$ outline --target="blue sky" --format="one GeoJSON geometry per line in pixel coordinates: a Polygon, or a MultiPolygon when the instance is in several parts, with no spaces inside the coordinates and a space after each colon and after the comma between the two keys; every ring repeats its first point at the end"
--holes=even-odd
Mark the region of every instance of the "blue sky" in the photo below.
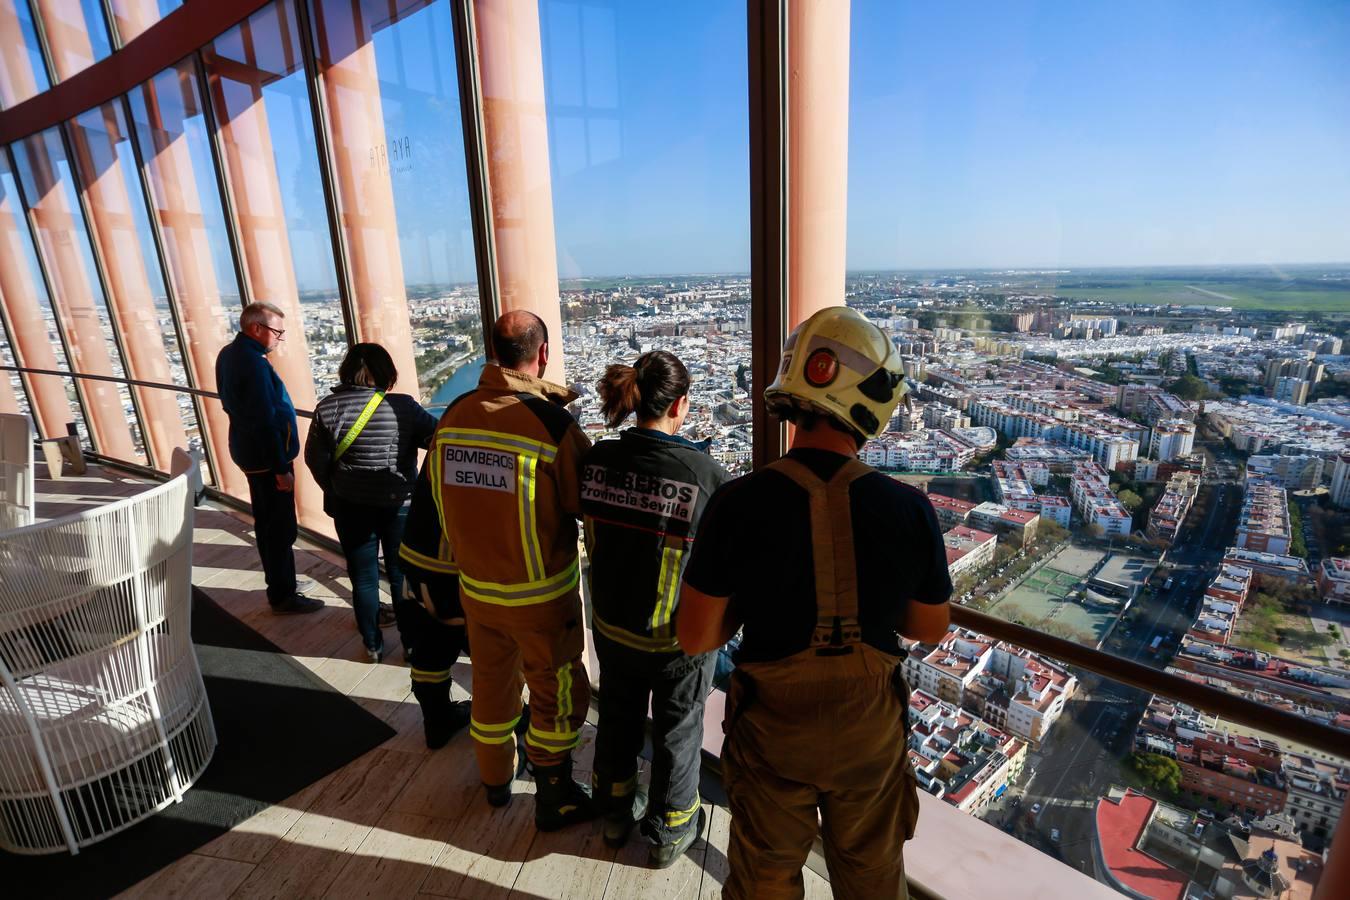
{"type": "MultiPolygon", "coordinates": [[[[850,84],[848,264],[852,269],[1296,263],[1350,261],[1350,2],[1043,2],[931,3],[914,0],[853,0],[850,84]]],[[[749,265],[748,135],[744,4],[738,0],[688,0],[672,5],[611,0],[540,0],[559,275],[563,277],[748,271],[749,265]]],[[[440,1],[375,35],[388,141],[407,140],[411,153],[391,170],[407,283],[470,282],[475,278],[448,1],[440,1]]],[[[335,280],[301,72],[297,71],[265,92],[301,288],[331,288],[335,280]]]]}

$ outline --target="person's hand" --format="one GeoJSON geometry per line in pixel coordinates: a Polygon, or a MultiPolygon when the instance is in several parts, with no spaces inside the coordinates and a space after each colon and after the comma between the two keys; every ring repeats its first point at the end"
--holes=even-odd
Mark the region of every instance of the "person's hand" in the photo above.
{"type": "Polygon", "coordinates": [[[282,492],[293,492],[294,486],[294,477],[293,473],[275,474],[275,480],[277,489],[282,492]]]}

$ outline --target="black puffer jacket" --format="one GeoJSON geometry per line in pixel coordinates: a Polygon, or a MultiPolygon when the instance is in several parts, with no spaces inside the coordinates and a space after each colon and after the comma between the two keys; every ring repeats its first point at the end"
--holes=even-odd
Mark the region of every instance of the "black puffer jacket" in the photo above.
{"type": "Polygon", "coordinates": [[[417,449],[428,447],[438,421],[409,395],[388,393],[353,443],[336,463],[332,460],[337,447],[375,392],[370,388],[340,385],[318,403],[309,431],[304,455],[306,464],[324,491],[326,512],[333,516],[339,509],[352,504],[385,507],[401,505],[411,494],[417,475],[417,449]]]}

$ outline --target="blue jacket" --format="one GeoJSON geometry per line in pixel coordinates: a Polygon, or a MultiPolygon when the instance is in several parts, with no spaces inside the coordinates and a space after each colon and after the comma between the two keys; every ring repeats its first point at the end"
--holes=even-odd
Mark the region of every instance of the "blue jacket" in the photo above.
{"type": "Polygon", "coordinates": [[[265,356],[263,345],[242,333],[238,333],[233,342],[221,350],[216,361],[217,390],[229,419],[229,447],[231,458],[247,474],[292,472],[292,462],[299,453],[298,429],[295,410],[285,386],[265,356]]]}

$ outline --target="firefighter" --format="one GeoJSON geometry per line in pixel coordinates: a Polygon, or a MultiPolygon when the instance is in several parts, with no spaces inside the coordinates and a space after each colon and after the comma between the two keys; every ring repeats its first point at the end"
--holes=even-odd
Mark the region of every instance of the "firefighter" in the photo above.
{"type": "Polygon", "coordinates": [[[593,818],[589,787],[573,782],[571,754],[589,705],[590,685],[581,657],[585,640],[579,590],[578,533],[581,460],[591,444],[564,406],[578,395],[541,378],[550,354],[546,326],[535,314],[518,310],[503,314],[492,327],[494,363],[485,366],[477,388],[453,402],[441,418],[430,452],[430,476],[444,534],[459,570],[459,586],[472,653],[472,701],[470,731],[489,804],[502,807],[510,802],[515,765],[515,730],[521,719],[522,687],[528,683],[530,720],[524,740],[536,781],[535,825],[546,832],[593,818]]]}
{"type": "Polygon", "coordinates": [[[458,570],[443,535],[428,475],[430,455],[416,480],[398,557],[404,572],[402,595],[393,602],[406,657],[410,664],[412,690],[423,715],[425,741],[429,749],[439,749],[470,721],[469,701],[451,701],[451,667],[467,647],[466,623],[459,595],[458,570]]]}
{"type": "Polygon", "coordinates": [[[689,410],[689,374],[679,358],[659,349],[639,356],[634,365],[610,365],[597,387],[607,425],[615,429],[632,413],[637,425],[593,446],[585,458],[581,492],[588,554],[594,642],[600,666],[600,694],[593,783],[598,806],[604,814],[604,839],[613,847],[623,846],[636,819],[649,843],[649,863],[659,869],[671,865],[698,837],[705,821],[698,790],[705,699],[710,691],[716,653],[688,656],[681,651],[673,629],[680,579],[700,516],[711,495],[729,476],[703,446],[678,436],[689,410]],[[653,753],[649,793],[637,788],[637,767],[650,702],[653,753]]]}
{"type": "Polygon", "coordinates": [[[941,531],[926,495],[861,463],[855,456],[865,440],[878,435],[907,390],[898,354],[883,331],[845,306],[818,311],[792,332],[785,345],[776,381],[764,391],[770,413],[797,426],[790,451],[784,458],[723,487],[709,503],[684,580],[676,632],[685,651],[694,655],[718,647],[740,627],[744,628],[726,704],[722,773],[731,811],[726,898],[803,896],[802,867],[817,833],[821,837],[835,897],[905,897],[902,845],[912,835],[917,813],[916,783],[906,752],[908,689],[902,676],[898,634],[924,641],[938,641],[948,628],[950,584],[941,531]]]}

